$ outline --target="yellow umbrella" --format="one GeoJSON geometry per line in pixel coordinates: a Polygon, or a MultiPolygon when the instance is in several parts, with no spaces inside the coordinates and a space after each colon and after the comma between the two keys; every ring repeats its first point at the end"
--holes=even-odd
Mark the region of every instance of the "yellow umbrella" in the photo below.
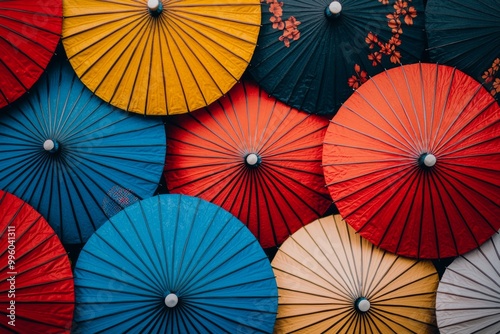
{"type": "Polygon", "coordinates": [[[272,264],[279,290],[278,311],[275,333],[429,333],[437,332],[435,313],[435,296],[439,279],[436,269],[430,261],[420,261],[395,255],[376,247],[358,234],[338,215],[334,215],[319,219],[305,226],[290,236],[282,245],[274,257],[272,264]]]}
{"type": "Polygon", "coordinates": [[[260,27],[261,9],[260,0],[63,0],[63,44],[71,64],[83,83],[98,96],[115,106],[128,111],[150,115],[163,115],[183,113],[204,107],[225,94],[242,76],[254,52],[260,27]]]}

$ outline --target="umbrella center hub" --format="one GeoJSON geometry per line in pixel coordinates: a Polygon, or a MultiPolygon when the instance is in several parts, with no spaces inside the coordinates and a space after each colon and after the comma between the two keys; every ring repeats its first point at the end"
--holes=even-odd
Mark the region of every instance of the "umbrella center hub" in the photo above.
{"type": "Polygon", "coordinates": [[[162,0],[148,0],[147,5],[151,15],[153,16],[157,16],[161,13],[163,9],[163,5],[161,1],[162,0]]]}
{"type": "Polygon", "coordinates": [[[247,166],[253,167],[257,167],[261,164],[262,160],[260,156],[258,154],[254,153],[249,153],[245,158],[245,162],[247,166]]]}
{"type": "Polygon", "coordinates": [[[432,167],[436,164],[437,160],[437,159],[433,154],[427,153],[423,153],[419,158],[419,165],[424,167],[428,167],[428,168],[432,167]]]}
{"type": "Polygon", "coordinates": [[[342,4],[338,1],[332,1],[329,5],[325,10],[325,13],[328,18],[334,18],[339,16],[342,10],[342,4]]]}
{"type": "Polygon", "coordinates": [[[170,308],[172,308],[176,306],[178,302],[178,298],[176,294],[172,293],[171,293],[166,296],[164,301],[166,306],[170,308]]]}
{"type": "Polygon", "coordinates": [[[58,151],[59,149],[59,143],[56,141],[51,139],[47,139],[43,144],[43,146],[44,150],[50,153],[54,153],[58,151]]]}
{"type": "Polygon", "coordinates": [[[370,302],[364,297],[360,297],[356,299],[355,304],[355,309],[359,312],[365,313],[366,311],[367,313],[370,308],[370,302]]]}

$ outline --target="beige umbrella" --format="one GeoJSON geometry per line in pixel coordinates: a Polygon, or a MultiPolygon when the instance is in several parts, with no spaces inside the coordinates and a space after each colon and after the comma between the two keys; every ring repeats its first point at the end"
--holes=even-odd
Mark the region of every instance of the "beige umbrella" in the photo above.
{"type": "Polygon", "coordinates": [[[338,215],[334,215],[319,219],[303,227],[288,238],[279,249],[272,262],[273,269],[276,276],[279,291],[278,310],[275,332],[282,333],[431,333],[437,332],[435,316],[435,294],[439,279],[432,262],[416,260],[395,255],[376,247],[358,234],[338,215]]]}

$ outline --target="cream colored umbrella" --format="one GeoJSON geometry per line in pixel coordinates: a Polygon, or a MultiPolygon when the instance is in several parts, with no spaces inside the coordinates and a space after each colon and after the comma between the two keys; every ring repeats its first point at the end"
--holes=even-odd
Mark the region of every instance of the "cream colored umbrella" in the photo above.
{"type": "Polygon", "coordinates": [[[480,333],[485,334],[500,333],[500,234],[497,233],[480,247],[455,259],[446,269],[437,289],[436,306],[437,323],[441,334],[470,333],[480,333]]]}
{"type": "Polygon", "coordinates": [[[432,333],[437,332],[435,317],[435,294],[439,279],[436,270],[431,261],[420,261],[395,255],[376,247],[358,234],[338,215],[334,215],[319,219],[303,227],[288,238],[279,249],[272,262],[279,290],[278,311],[275,333],[432,333]]]}

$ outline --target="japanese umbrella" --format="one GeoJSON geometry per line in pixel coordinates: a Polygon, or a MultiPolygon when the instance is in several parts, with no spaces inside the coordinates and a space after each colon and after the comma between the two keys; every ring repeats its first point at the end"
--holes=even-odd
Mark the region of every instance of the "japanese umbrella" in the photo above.
{"type": "Polygon", "coordinates": [[[8,110],[0,115],[0,188],[10,192],[26,201],[43,215],[65,244],[77,244],[85,242],[94,230],[120,209],[140,199],[154,195],[162,174],[166,149],[164,126],[160,119],[149,119],[114,108],[91,93],[79,80],[66,60],[61,56],[54,58],[47,71],[27,97],[10,106],[8,110]]]}
{"type": "Polygon", "coordinates": [[[452,67],[434,64],[411,64],[388,70],[374,77],[357,90],[346,102],[331,123],[325,136],[323,159],[325,178],[330,193],[341,215],[363,236],[383,249],[406,256],[420,258],[449,258],[465,253],[479,246],[500,228],[500,199],[498,195],[500,183],[500,137],[500,108],[491,95],[473,78],[452,67]]]}
{"type": "Polygon", "coordinates": [[[235,86],[227,95],[208,107],[189,114],[172,117],[167,120],[167,151],[165,169],[166,184],[170,192],[200,197],[223,207],[247,225],[263,247],[268,248],[281,244],[295,230],[324,214],[332,203],[325,186],[321,163],[322,142],[328,123],[328,119],[296,110],[270,97],[256,84],[247,81],[235,86]]]}
{"type": "Polygon", "coordinates": [[[32,87],[42,74],[53,55],[60,38],[62,27],[62,0],[49,0],[45,1],[31,0],[21,1],[5,0],[1,2],[0,11],[0,57],[0,109],[16,100],[32,87]]]}
{"type": "Polygon", "coordinates": [[[395,1],[383,0],[343,0],[339,1],[311,0],[267,0],[263,2],[262,25],[256,49],[249,68],[249,73],[268,93],[291,106],[312,113],[333,115],[352,92],[372,76],[388,68],[421,60],[425,49],[424,14],[424,5],[422,0],[395,1]]]}
{"type": "Polygon", "coordinates": [[[10,193],[0,190],[0,312],[0,332],[5,333],[68,333],[72,323],[75,299],[74,294],[73,275],[68,257],[59,239],[47,222],[33,207],[10,193]]]}
{"type": "Polygon", "coordinates": [[[254,52],[260,27],[261,9],[259,0],[179,0],[175,1],[159,0],[120,0],[116,1],[88,0],[64,0],[63,42],[71,64],[85,85],[98,96],[121,109],[146,115],[162,115],[183,113],[203,107],[216,100],[229,90],[240,78],[246,69],[254,52]]]}
{"type": "Polygon", "coordinates": [[[456,67],[485,85],[492,95],[497,97],[500,92],[500,41],[498,37],[500,33],[500,27],[498,20],[500,13],[500,0],[479,0],[475,1],[457,0],[444,1],[434,0],[428,0],[425,11],[426,24],[425,24],[428,42],[429,57],[434,62],[456,67]]]}
{"type": "Polygon", "coordinates": [[[318,219],[302,228],[285,241],[276,254],[272,263],[278,286],[278,313],[275,328],[276,333],[436,333],[435,313],[435,293],[439,279],[432,262],[401,257],[378,248],[355,232],[338,214],[318,219]]]}
{"type": "Polygon", "coordinates": [[[500,333],[500,235],[498,233],[478,248],[455,259],[446,269],[438,286],[436,301],[436,311],[437,323],[441,333],[500,333]]]}
{"type": "Polygon", "coordinates": [[[135,203],[114,216],[91,237],[80,254],[75,269],[75,287],[76,295],[75,328],[76,332],[89,333],[109,331],[115,332],[160,333],[271,333],[275,322],[277,305],[277,288],[270,262],[255,238],[244,225],[228,212],[213,204],[198,198],[175,194],[155,196],[135,203]]]}

